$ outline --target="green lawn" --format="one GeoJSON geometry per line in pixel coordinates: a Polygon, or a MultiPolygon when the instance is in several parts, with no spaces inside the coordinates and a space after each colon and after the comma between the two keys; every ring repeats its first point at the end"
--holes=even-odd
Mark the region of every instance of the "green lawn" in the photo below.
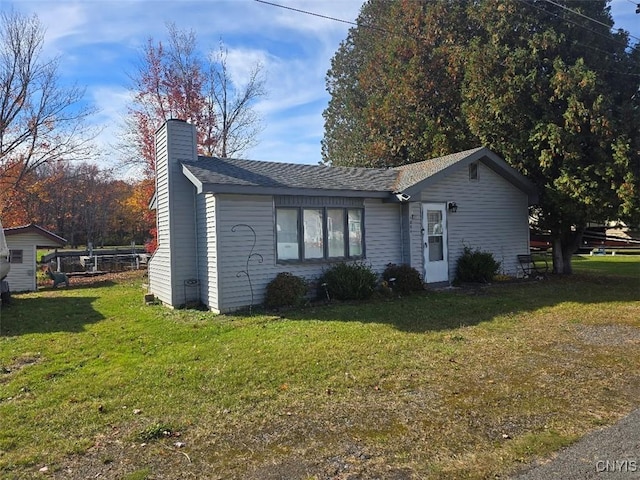
{"type": "Polygon", "coordinates": [[[592,256],[586,255],[574,256],[572,264],[575,272],[595,275],[602,274],[620,276],[626,276],[640,280],[640,255],[609,255],[604,256],[596,255],[592,256]]]}
{"type": "Polygon", "coordinates": [[[538,456],[545,456],[599,426],[610,424],[640,404],[640,256],[629,261],[617,256],[575,260],[577,276],[426,293],[406,298],[354,304],[312,306],[278,315],[218,316],[202,311],[176,311],[144,304],[140,277],[123,275],[114,282],[18,295],[0,318],[0,477],[4,479],[53,478],[173,479],[177,478],[300,479],[349,478],[491,478],[517,471],[538,456]]]}

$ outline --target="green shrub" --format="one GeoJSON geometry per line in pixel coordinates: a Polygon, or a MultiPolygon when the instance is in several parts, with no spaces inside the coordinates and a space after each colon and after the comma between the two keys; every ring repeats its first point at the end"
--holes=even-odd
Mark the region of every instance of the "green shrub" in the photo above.
{"type": "Polygon", "coordinates": [[[417,291],[421,291],[424,289],[422,277],[416,269],[406,264],[400,265],[389,263],[382,274],[382,279],[389,284],[393,292],[404,295],[417,291]]]}
{"type": "Polygon", "coordinates": [[[281,272],[266,286],[265,305],[268,308],[278,308],[286,306],[296,306],[302,304],[307,293],[307,284],[305,280],[288,272],[281,272]]]}
{"type": "Polygon", "coordinates": [[[331,299],[346,300],[363,300],[371,297],[375,290],[377,282],[377,275],[373,272],[369,266],[363,263],[355,262],[357,263],[340,263],[333,266],[324,272],[319,281],[322,291],[326,288],[326,291],[331,299]]]}
{"type": "Polygon", "coordinates": [[[456,282],[479,283],[483,283],[490,282],[498,272],[500,267],[500,262],[496,261],[491,253],[487,252],[483,252],[478,249],[473,250],[465,245],[463,255],[457,260],[456,282]]]}

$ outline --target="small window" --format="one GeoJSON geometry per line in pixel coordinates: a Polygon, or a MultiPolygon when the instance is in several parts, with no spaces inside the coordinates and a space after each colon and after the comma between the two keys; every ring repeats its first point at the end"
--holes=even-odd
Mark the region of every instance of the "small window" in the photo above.
{"type": "Polygon", "coordinates": [[[478,164],[479,163],[476,162],[469,164],[469,180],[472,181],[478,181],[478,164]]]}
{"type": "Polygon", "coordinates": [[[23,262],[23,250],[10,250],[10,263],[15,264],[22,264],[23,262]]]}

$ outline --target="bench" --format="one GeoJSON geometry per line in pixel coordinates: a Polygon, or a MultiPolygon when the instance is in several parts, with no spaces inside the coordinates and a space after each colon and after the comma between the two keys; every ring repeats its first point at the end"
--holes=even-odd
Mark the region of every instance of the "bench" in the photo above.
{"type": "Polygon", "coordinates": [[[549,268],[546,258],[542,257],[535,257],[530,254],[521,254],[516,256],[525,278],[532,276],[546,278],[549,268]]]}

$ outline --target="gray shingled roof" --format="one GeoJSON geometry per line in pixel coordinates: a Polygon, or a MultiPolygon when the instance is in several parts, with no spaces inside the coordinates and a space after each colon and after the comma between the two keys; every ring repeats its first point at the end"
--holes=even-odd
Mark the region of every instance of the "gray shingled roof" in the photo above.
{"type": "Polygon", "coordinates": [[[256,193],[267,194],[292,192],[296,194],[343,195],[384,197],[397,193],[405,193],[414,194],[413,190],[425,188],[427,182],[438,181],[439,175],[446,175],[445,171],[457,164],[481,160],[511,182],[530,194],[530,199],[534,198],[535,187],[499,157],[484,147],[472,149],[408,165],[388,169],[374,168],[336,167],[209,157],[199,157],[198,161],[183,162],[183,171],[200,191],[204,190],[231,193],[256,193]]]}
{"type": "Polygon", "coordinates": [[[441,171],[467,158],[471,155],[483,149],[483,147],[477,148],[415,163],[394,168],[400,173],[394,187],[394,191],[401,192],[427,178],[432,176],[441,171]]]}
{"type": "Polygon", "coordinates": [[[194,178],[204,185],[210,184],[217,185],[228,185],[242,187],[255,187],[361,191],[380,192],[391,191],[399,173],[392,169],[358,168],[295,164],[248,160],[208,157],[199,157],[198,162],[183,162],[183,165],[194,178]]]}

